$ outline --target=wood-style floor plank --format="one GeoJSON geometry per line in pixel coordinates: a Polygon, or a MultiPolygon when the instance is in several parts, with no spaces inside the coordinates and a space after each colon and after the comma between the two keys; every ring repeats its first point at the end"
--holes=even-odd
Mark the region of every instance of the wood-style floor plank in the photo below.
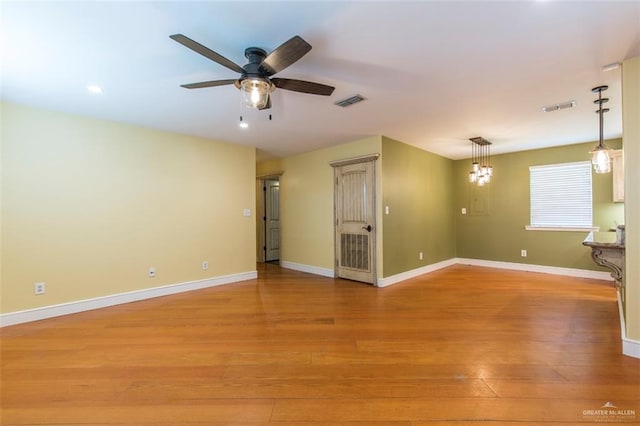
{"type": "Polygon", "coordinates": [[[257,425],[304,426],[337,425],[400,426],[439,425],[566,425],[626,422],[640,424],[640,360],[622,356],[615,290],[608,282],[457,265],[383,289],[348,281],[315,276],[260,264],[259,279],[0,329],[0,424],[5,425],[257,425]],[[601,415],[613,405],[617,411],[601,415]]]}

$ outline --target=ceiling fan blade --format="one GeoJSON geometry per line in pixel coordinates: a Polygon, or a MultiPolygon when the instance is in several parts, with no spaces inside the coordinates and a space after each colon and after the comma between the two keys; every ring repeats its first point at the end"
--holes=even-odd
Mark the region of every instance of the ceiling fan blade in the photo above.
{"type": "Polygon", "coordinates": [[[332,94],[335,88],[334,87],[318,83],[310,82],[301,80],[281,78],[272,78],[271,81],[277,88],[288,90],[305,93],[319,95],[328,96],[332,94]]]}
{"type": "Polygon", "coordinates": [[[244,73],[244,69],[235,63],[228,59],[195,41],[181,34],[175,34],[170,36],[173,40],[198,53],[219,64],[239,73],[244,73]]]}
{"type": "Polygon", "coordinates": [[[183,87],[189,89],[203,88],[220,86],[224,85],[235,84],[237,80],[235,79],[230,79],[226,80],[218,80],[201,82],[181,85],[183,87]]]}
{"type": "Polygon", "coordinates": [[[259,67],[269,76],[273,75],[283,70],[301,58],[312,49],[311,45],[309,44],[299,36],[296,35],[271,52],[263,61],[259,67]]]}

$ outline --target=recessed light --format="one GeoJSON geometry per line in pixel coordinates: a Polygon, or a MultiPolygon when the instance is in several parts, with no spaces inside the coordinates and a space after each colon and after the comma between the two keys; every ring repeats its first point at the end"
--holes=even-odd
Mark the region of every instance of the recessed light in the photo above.
{"type": "Polygon", "coordinates": [[[100,86],[94,85],[88,85],[87,88],[88,91],[95,94],[102,94],[103,92],[102,88],[100,86]]]}
{"type": "Polygon", "coordinates": [[[245,129],[243,128],[247,128],[249,127],[248,123],[245,122],[241,122],[239,125],[239,127],[245,129]]]}

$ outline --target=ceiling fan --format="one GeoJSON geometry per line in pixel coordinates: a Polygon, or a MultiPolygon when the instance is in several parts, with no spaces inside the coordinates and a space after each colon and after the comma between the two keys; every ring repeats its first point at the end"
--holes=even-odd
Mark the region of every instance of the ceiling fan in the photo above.
{"type": "Polygon", "coordinates": [[[239,79],[215,80],[181,85],[181,87],[192,89],[234,84],[242,93],[245,104],[249,107],[261,110],[271,108],[270,93],[277,88],[310,94],[329,96],[334,91],[334,87],[318,83],[294,79],[271,77],[296,62],[312,49],[311,45],[299,36],[294,36],[267,55],[266,51],[260,48],[252,47],[245,49],[245,56],[249,61],[243,68],[228,59],[195,41],[181,34],[174,34],[169,37],[190,49],[225,67],[241,74],[239,79]]]}

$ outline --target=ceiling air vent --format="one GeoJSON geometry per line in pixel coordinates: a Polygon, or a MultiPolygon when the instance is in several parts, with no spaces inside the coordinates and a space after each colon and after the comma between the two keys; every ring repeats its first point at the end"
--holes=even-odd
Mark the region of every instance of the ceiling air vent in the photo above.
{"type": "Polygon", "coordinates": [[[573,101],[569,101],[552,105],[545,106],[541,109],[545,112],[550,112],[569,108],[573,108],[577,106],[576,101],[572,100],[573,101]]]}
{"type": "Polygon", "coordinates": [[[342,107],[346,107],[362,101],[367,99],[358,94],[336,102],[334,104],[342,107]]]}

